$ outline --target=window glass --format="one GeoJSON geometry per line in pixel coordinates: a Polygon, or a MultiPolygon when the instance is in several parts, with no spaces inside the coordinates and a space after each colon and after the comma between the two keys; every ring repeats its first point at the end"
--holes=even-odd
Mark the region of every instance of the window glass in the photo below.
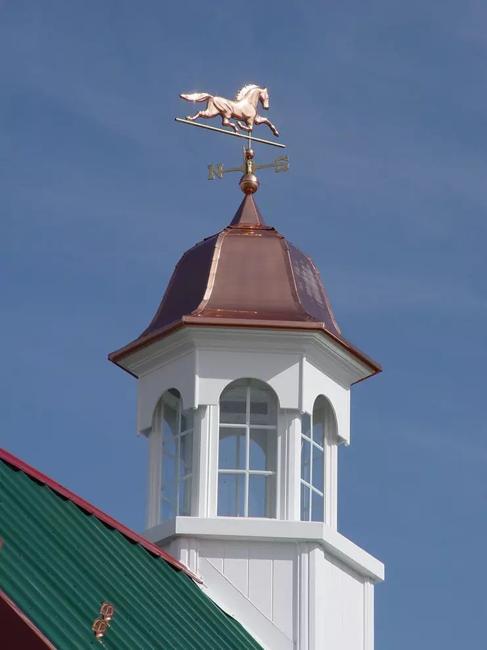
{"type": "Polygon", "coordinates": [[[192,480],[190,476],[180,481],[179,498],[179,515],[185,516],[189,516],[191,513],[191,490],[192,480]]]}
{"type": "Polygon", "coordinates": [[[179,475],[181,478],[191,474],[192,468],[192,459],[193,437],[192,433],[187,433],[180,437],[180,452],[179,475]]]}
{"type": "Polygon", "coordinates": [[[276,517],[276,501],[277,411],[277,400],[272,390],[265,384],[256,380],[238,380],[225,389],[220,400],[220,426],[219,445],[218,516],[229,516],[276,517]]]}
{"type": "Polygon", "coordinates": [[[220,423],[229,424],[245,424],[246,420],[247,392],[247,386],[240,382],[235,382],[235,384],[225,390],[220,402],[220,423]]]}
{"type": "Polygon", "coordinates": [[[218,484],[218,516],[236,516],[240,517],[245,515],[245,509],[244,505],[245,497],[245,474],[220,473],[218,484]]]}
{"type": "Polygon", "coordinates": [[[250,446],[249,450],[250,456],[250,470],[260,470],[275,471],[275,466],[274,464],[276,456],[276,437],[275,432],[267,429],[262,429],[250,428],[250,446]]]}
{"type": "Polygon", "coordinates": [[[167,400],[164,400],[163,407],[163,415],[162,430],[163,438],[167,441],[171,440],[173,436],[177,435],[178,431],[178,404],[177,400],[171,398],[169,395],[167,400]]]}
{"type": "Polygon", "coordinates": [[[162,485],[164,497],[172,502],[176,502],[176,484],[177,480],[176,473],[177,465],[175,457],[166,456],[163,457],[162,474],[162,485]]]}
{"type": "Polygon", "coordinates": [[[163,437],[162,441],[163,451],[163,457],[168,460],[171,459],[175,461],[177,449],[177,439],[170,430],[163,430],[163,437]]]}
{"type": "Polygon", "coordinates": [[[182,402],[179,394],[174,388],[164,394],[160,404],[161,414],[162,456],[161,475],[161,516],[163,520],[172,518],[178,515],[191,515],[191,481],[193,458],[193,414],[190,410],[182,411],[182,402]]]}
{"type": "Polygon", "coordinates": [[[312,486],[321,492],[323,492],[324,486],[324,455],[323,450],[313,445],[312,460],[312,486]]]}
{"type": "Polygon", "coordinates": [[[162,499],[163,511],[165,513],[165,518],[174,517],[174,513],[176,512],[177,496],[176,462],[174,458],[163,457],[162,474],[162,499]]]}
{"type": "Polygon", "coordinates": [[[219,469],[244,469],[246,461],[246,432],[245,428],[238,428],[220,427],[219,452],[219,469]]]}
{"type": "Polygon", "coordinates": [[[319,445],[323,447],[324,443],[325,421],[325,414],[323,406],[321,404],[317,404],[317,402],[321,401],[319,397],[315,403],[313,411],[313,441],[319,445]]]}
{"type": "Polygon", "coordinates": [[[269,476],[251,474],[249,478],[249,498],[248,517],[272,517],[275,509],[274,498],[275,490],[274,481],[275,477],[273,475],[269,476]]]}
{"type": "Polygon", "coordinates": [[[193,428],[193,410],[191,409],[187,409],[181,413],[181,430],[182,432],[186,431],[194,429],[193,428]]]}
{"type": "Polygon", "coordinates": [[[306,413],[302,415],[301,442],[301,519],[305,521],[324,521],[324,484],[325,456],[324,458],[327,405],[323,397],[318,397],[313,408],[312,416],[306,413]]]}
{"type": "Polygon", "coordinates": [[[301,479],[309,483],[311,474],[310,473],[310,469],[311,465],[310,461],[311,453],[311,445],[309,441],[303,438],[301,440],[301,479]]]}
{"type": "Polygon", "coordinates": [[[301,520],[305,521],[309,521],[310,517],[310,490],[307,486],[302,483],[301,486],[301,520]]]}
{"type": "Polygon", "coordinates": [[[324,521],[324,502],[323,495],[318,494],[316,491],[312,490],[311,492],[312,496],[311,521],[324,521]]]}
{"type": "Polygon", "coordinates": [[[250,389],[250,424],[255,425],[274,425],[276,418],[276,407],[274,395],[266,385],[251,384],[250,389]]]}
{"type": "Polygon", "coordinates": [[[173,503],[164,498],[162,499],[161,510],[161,515],[163,520],[165,520],[170,519],[175,517],[175,508],[173,503]]]}

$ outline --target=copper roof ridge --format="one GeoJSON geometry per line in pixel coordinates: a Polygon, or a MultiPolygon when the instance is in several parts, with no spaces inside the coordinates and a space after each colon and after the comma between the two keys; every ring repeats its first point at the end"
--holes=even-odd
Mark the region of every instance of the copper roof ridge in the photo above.
{"type": "Polygon", "coordinates": [[[283,246],[286,258],[288,269],[292,283],[292,288],[298,308],[310,321],[316,322],[316,320],[304,307],[301,302],[297,286],[291,258],[289,248],[289,244],[286,238],[282,236],[281,241],[281,245],[283,246]]]}
{"type": "MultiPolygon", "coordinates": [[[[174,284],[177,276],[176,273],[177,269],[182,265],[184,259],[190,252],[214,238],[218,241],[219,236],[223,233],[223,229],[201,240],[184,252],[176,264],[157,310],[152,319],[136,340],[137,340],[143,337],[151,330],[153,323],[157,322],[158,319],[166,304],[167,299],[170,294],[170,290],[174,284]]],[[[113,353],[108,356],[110,358],[113,353]]]]}
{"type": "Polygon", "coordinates": [[[109,527],[115,529],[128,539],[138,544],[154,555],[162,558],[175,568],[185,573],[195,581],[201,583],[201,579],[192,573],[185,565],[181,563],[175,558],[139,534],[127,527],[123,524],[67,488],[6,450],[0,447],[0,460],[1,460],[27,475],[32,479],[48,487],[62,497],[68,500],[109,527]]]}
{"type": "Polygon", "coordinates": [[[317,275],[320,280],[319,287],[321,295],[325,302],[327,309],[332,321],[335,328],[339,335],[341,336],[341,329],[337,321],[325,286],[321,280],[321,276],[320,272],[318,268],[313,261],[311,257],[303,253],[315,271],[317,275]]]}
{"type": "Polygon", "coordinates": [[[198,315],[203,311],[211,297],[214,286],[215,279],[219,261],[222,244],[226,229],[224,229],[217,234],[212,259],[208,276],[206,289],[202,299],[198,306],[190,313],[193,315],[198,315]]]}
{"type": "MultiPolygon", "coordinates": [[[[333,325],[337,333],[341,336],[341,330],[337,322],[330,300],[323,283],[321,280],[321,274],[310,256],[300,251],[301,255],[303,255],[312,267],[320,281],[317,285],[333,325]]],[[[298,294],[298,301],[299,299],[299,292],[297,291],[297,287],[293,264],[292,265],[291,257],[290,246],[298,250],[296,246],[290,242],[285,238],[283,238],[288,258],[289,258],[290,267],[293,278],[294,285],[298,294]]],[[[313,320],[317,320],[305,310],[300,301],[300,305],[305,313],[313,320]]]]}

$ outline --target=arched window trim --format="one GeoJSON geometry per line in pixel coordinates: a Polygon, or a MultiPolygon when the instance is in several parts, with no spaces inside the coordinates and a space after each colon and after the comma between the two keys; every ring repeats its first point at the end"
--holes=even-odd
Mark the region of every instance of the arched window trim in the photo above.
{"type": "Polygon", "coordinates": [[[218,459],[218,486],[222,475],[239,475],[244,477],[244,512],[240,515],[226,515],[220,514],[220,506],[217,498],[217,516],[238,516],[247,517],[256,515],[249,515],[249,489],[251,476],[263,476],[271,478],[270,486],[271,494],[266,495],[272,504],[272,512],[264,517],[269,518],[276,518],[278,510],[278,488],[279,474],[278,451],[279,447],[278,438],[278,424],[279,402],[274,390],[266,382],[253,378],[242,378],[230,382],[221,392],[218,405],[218,438],[220,442],[221,429],[245,429],[245,468],[221,468],[221,458],[218,459]],[[275,436],[272,462],[273,470],[258,470],[250,467],[250,451],[251,429],[273,432],[275,436]],[[263,385],[272,395],[275,407],[275,424],[259,424],[251,423],[251,391],[252,383],[256,386],[263,385]],[[226,422],[222,416],[221,404],[226,392],[239,382],[247,382],[246,390],[245,423],[236,423],[226,422]]]}

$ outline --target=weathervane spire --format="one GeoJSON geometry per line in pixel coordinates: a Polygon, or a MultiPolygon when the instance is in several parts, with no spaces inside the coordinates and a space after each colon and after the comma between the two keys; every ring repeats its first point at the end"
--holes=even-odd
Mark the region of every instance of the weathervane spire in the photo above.
{"type": "Polygon", "coordinates": [[[279,138],[279,133],[275,125],[268,119],[258,114],[257,107],[259,102],[266,111],[270,106],[268,89],[254,84],[247,84],[240,89],[233,100],[218,96],[214,96],[207,92],[181,93],[180,97],[186,101],[197,102],[206,102],[206,108],[184,118],[175,118],[177,122],[202,128],[227,135],[246,139],[248,143],[244,150],[243,164],[238,167],[224,169],[223,164],[209,165],[209,179],[222,178],[225,173],[236,171],[242,171],[243,175],[240,180],[240,187],[245,194],[254,194],[260,185],[255,173],[256,169],[272,168],[277,172],[288,171],[288,159],[286,155],[275,159],[272,163],[260,165],[254,163],[255,154],[252,148],[253,143],[265,144],[285,149],[285,145],[272,140],[253,137],[253,130],[255,125],[267,125],[275,136],[279,138]],[[221,116],[222,127],[229,127],[233,130],[206,125],[196,121],[200,118],[209,119],[221,116]],[[240,133],[240,129],[247,133],[240,133]]]}
{"type": "Polygon", "coordinates": [[[239,184],[241,189],[244,194],[252,194],[256,192],[259,186],[259,182],[258,179],[254,173],[254,162],[253,164],[254,153],[252,149],[246,148],[244,151],[244,157],[245,173],[241,178],[239,184]]]}

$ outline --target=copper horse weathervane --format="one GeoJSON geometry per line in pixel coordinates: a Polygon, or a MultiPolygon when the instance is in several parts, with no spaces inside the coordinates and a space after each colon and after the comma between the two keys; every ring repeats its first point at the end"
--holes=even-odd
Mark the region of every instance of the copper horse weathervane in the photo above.
{"type": "Polygon", "coordinates": [[[240,182],[241,189],[246,193],[252,193],[256,191],[259,184],[258,180],[253,172],[260,168],[274,168],[275,172],[288,171],[288,161],[287,156],[282,156],[269,164],[263,165],[255,165],[252,144],[257,143],[270,145],[285,148],[283,144],[270,140],[253,137],[254,126],[263,124],[267,125],[275,136],[279,138],[279,133],[275,125],[268,119],[258,114],[257,108],[259,101],[264,109],[269,109],[269,94],[267,88],[252,84],[247,84],[240,89],[233,100],[218,96],[214,96],[207,92],[181,93],[180,97],[186,101],[197,102],[206,102],[206,109],[199,111],[193,115],[185,118],[175,118],[178,122],[218,132],[235,137],[244,138],[249,142],[244,150],[244,161],[242,166],[225,170],[221,164],[209,166],[209,179],[222,178],[224,173],[232,171],[243,171],[244,175],[240,182]],[[223,127],[229,127],[233,130],[220,128],[197,122],[198,118],[210,119],[219,116],[221,117],[223,127]],[[245,134],[240,134],[239,129],[243,130],[245,134]]]}
{"type": "Polygon", "coordinates": [[[267,88],[262,88],[254,84],[247,84],[239,90],[234,100],[212,95],[208,93],[179,94],[181,98],[193,102],[207,102],[206,110],[198,111],[195,115],[185,118],[191,121],[201,117],[206,119],[221,116],[223,126],[229,126],[238,132],[238,127],[250,133],[253,129],[254,125],[267,124],[276,137],[280,136],[278,130],[270,120],[257,114],[257,107],[259,100],[265,110],[269,109],[269,94],[267,88]],[[236,118],[237,124],[231,122],[229,118],[236,118]]]}

